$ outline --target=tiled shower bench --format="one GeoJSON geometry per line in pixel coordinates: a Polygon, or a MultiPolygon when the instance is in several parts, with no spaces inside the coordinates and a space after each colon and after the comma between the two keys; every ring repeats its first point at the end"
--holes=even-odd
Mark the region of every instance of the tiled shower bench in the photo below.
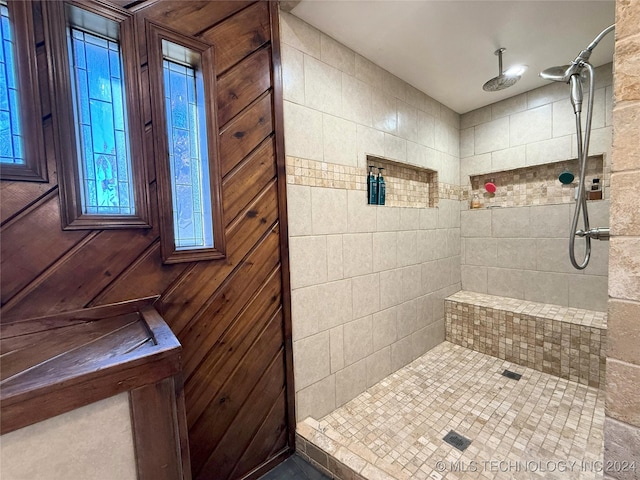
{"type": "Polygon", "coordinates": [[[606,313],[534,302],[467,291],[461,291],[445,299],[445,318],[446,340],[458,345],[547,373],[594,387],[604,386],[604,377],[606,353],[606,313]]]}

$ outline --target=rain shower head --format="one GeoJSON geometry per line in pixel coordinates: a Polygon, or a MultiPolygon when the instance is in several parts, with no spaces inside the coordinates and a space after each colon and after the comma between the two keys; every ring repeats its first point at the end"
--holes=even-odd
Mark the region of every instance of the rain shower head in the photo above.
{"type": "Polygon", "coordinates": [[[489,92],[499,91],[507,88],[515,84],[520,79],[522,74],[526,68],[523,66],[510,69],[506,72],[502,72],[502,54],[507,48],[500,48],[493,53],[499,57],[499,75],[486,82],[483,86],[483,90],[489,92]]]}

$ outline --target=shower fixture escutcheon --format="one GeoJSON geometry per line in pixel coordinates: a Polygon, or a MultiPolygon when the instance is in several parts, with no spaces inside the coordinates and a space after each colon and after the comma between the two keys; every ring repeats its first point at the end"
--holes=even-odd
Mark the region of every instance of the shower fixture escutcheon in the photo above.
{"type": "MultiPolygon", "coordinates": [[[[576,121],[577,146],[579,165],[579,172],[578,193],[576,197],[576,206],[572,220],[569,238],[569,257],[574,268],[582,270],[588,265],[591,253],[591,240],[609,240],[611,230],[607,227],[597,228],[590,228],[585,189],[585,178],[592,119],[595,85],[595,75],[593,66],[588,62],[593,50],[604,37],[614,29],[616,25],[610,25],[597,35],[595,39],[568,65],[550,67],[539,73],[543,79],[567,83],[570,85],[570,97],[576,121]],[[585,129],[583,138],[581,119],[583,100],[583,91],[582,84],[585,79],[583,75],[585,69],[589,83],[589,89],[586,104],[586,118],[585,129]],[[578,262],[575,257],[575,237],[585,238],[585,252],[582,262],[578,262]],[[583,218],[583,228],[578,231],[578,223],[581,211],[583,218]]],[[[562,183],[569,179],[570,172],[563,172],[559,178],[562,183]]]]}

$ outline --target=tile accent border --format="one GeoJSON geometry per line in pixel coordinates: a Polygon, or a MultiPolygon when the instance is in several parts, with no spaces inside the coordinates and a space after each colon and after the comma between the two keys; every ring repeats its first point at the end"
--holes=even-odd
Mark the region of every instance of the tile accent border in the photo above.
{"type": "Polygon", "coordinates": [[[296,157],[286,156],[286,176],[288,184],[341,189],[366,191],[366,169],[358,167],[342,165],[307,159],[296,157]]]}
{"type": "MultiPolygon", "coordinates": [[[[461,200],[462,189],[459,185],[455,185],[438,182],[438,173],[433,170],[432,179],[428,179],[428,170],[420,167],[402,166],[394,162],[380,161],[376,160],[372,164],[384,164],[386,185],[386,206],[416,208],[437,207],[439,199],[461,200]],[[431,185],[438,186],[433,189],[431,185]]],[[[340,189],[366,191],[367,187],[366,183],[368,168],[343,165],[295,157],[286,156],[286,176],[288,184],[340,189]]]]}
{"type": "Polygon", "coordinates": [[[464,188],[463,186],[443,183],[438,183],[438,199],[458,200],[458,201],[462,200],[464,188]]]}
{"type": "Polygon", "coordinates": [[[461,291],[445,299],[445,330],[446,340],[470,349],[583,384],[598,388],[604,386],[606,357],[606,313],[539,303],[466,291],[461,291]]]}

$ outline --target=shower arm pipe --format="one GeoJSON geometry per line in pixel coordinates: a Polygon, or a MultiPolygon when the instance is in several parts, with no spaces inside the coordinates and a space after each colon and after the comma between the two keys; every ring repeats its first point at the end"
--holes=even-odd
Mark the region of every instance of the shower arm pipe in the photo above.
{"type": "Polygon", "coordinates": [[[583,62],[587,62],[592,52],[601,40],[609,33],[614,30],[616,24],[612,24],[599,33],[586,49],[581,52],[574,62],[575,63],[583,62]]]}
{"type": "MultiPolygon", "coordinates": [[[[589,74],[589,88],[587,106],[584,140],[582,138],[581,112],[577,107],[575,111],[578,154],[580,166],[578,190],[578,194],[576,200],[576,206],[573,217],[569,241],[569,252],[570,260],[575,269],[581,270],[585,268],[589,263],[591,251],[591,237],[588,233],[590,231],[585,188],[586,167],[590,137],[595,86],[594,85],[595,76],[593,67],[587,62],[581,62],[581,67],[586,68],[589,74]],[[575,257],[575,236],[580,236],[585,238],[585,255],[583,261],[578,263],[575,257]],[[576,230],[581,210],[583,216],[584,230],[576,230]]],[[[580,81],[579,77],[571,81],[580,81]]]]}

